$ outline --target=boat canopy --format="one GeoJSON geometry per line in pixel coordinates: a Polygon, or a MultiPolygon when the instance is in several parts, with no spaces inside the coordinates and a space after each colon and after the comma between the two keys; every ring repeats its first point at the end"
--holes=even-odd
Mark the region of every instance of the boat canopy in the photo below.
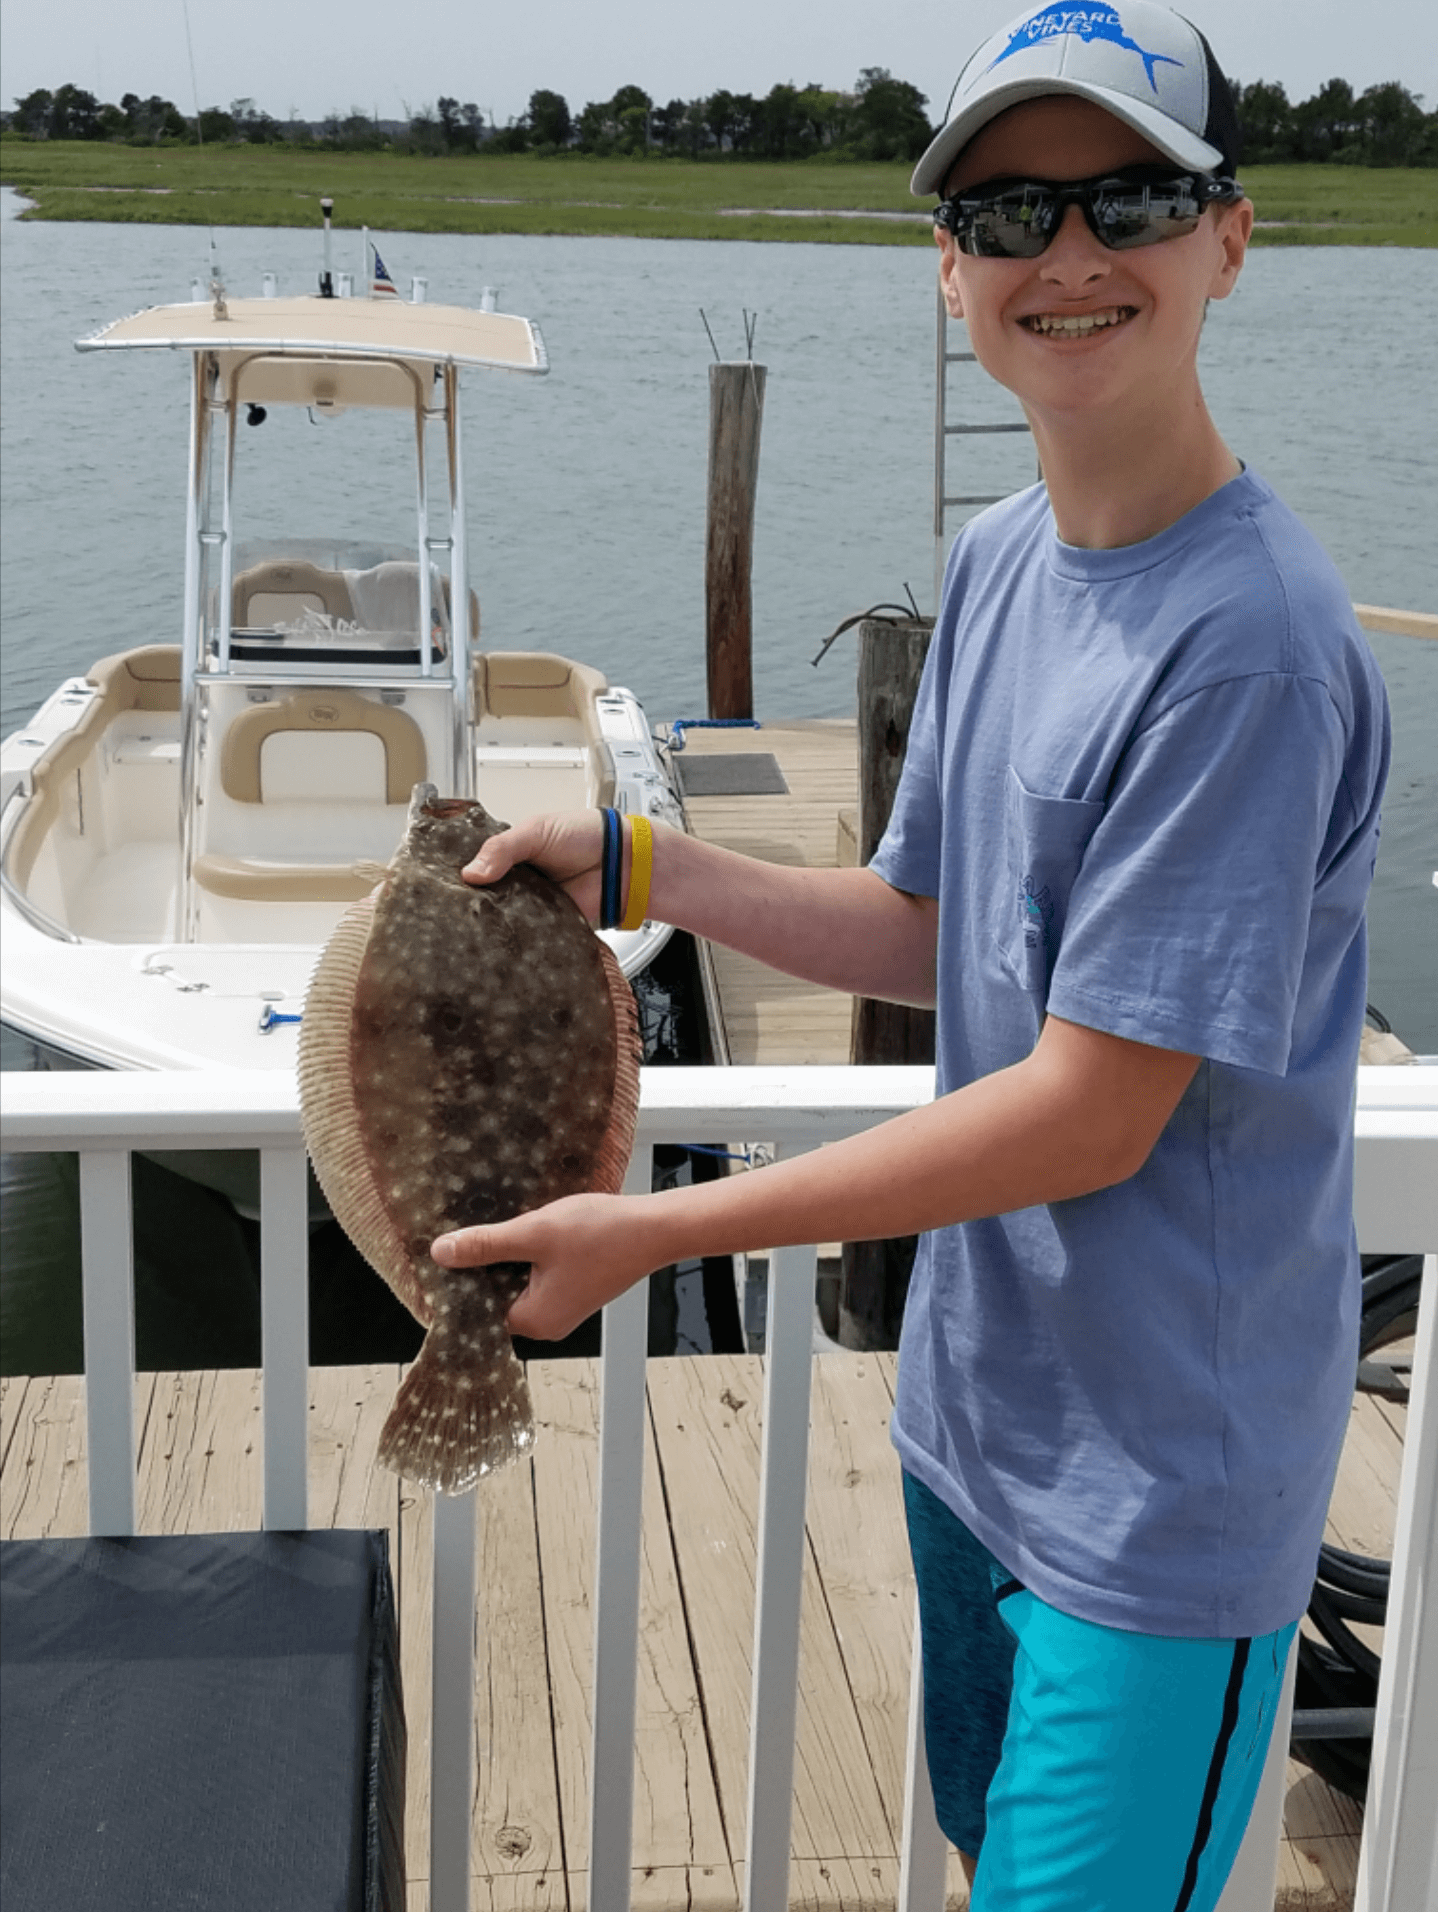
{"type": "Polygon", "coordinates": [[[461,367],[477,366],[540,374],[548,371],[547,353],[537,326],[520,316],[398,300],[306,296],[285,298],[237,298],[224,301],[222,318],[209,300],[152,307],[116,321],[75,343],[80,351],[160,346],[189,352],[293,354],[315,357],[384,358],[461,367]]]}

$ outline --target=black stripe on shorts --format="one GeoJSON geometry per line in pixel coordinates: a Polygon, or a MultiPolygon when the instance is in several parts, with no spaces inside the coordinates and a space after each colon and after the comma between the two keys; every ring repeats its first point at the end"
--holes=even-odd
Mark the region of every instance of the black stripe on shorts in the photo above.
{"type": "Polygon", "coordinates": [[[1238,1721],[1242,1688],[1251,1646],[1249,1638],[1234,1641],[1234,1654],[1224,1698],[1220,1722],[1180,1891],[1173,1912],[1187,1912],[1196,1887],[1200,1861],[1211,1833],[1214,1808],[1220,1791],[1226,1759],[1238,1721]]]}

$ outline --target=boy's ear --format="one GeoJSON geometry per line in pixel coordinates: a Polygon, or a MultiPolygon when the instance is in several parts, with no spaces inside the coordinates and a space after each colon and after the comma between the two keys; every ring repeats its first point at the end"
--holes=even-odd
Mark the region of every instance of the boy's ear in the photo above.
{"type": "Polygon", "coordinates": [[[946,309],[950,317],[957,320],[964,317],[957,269],[958,249],[953,235],[943,228],[935,225],[934,236],[941,253],[939,273],[940,285],[946,309]]]}
{"type": "Polygon", "coordinates": [[[1232,291],[1243,266],[1254,220],[1254,209],[1251,201],[1245,198],[1236,204],[1216,209],[1216,216],[1219,222],[1220,257],[1207,295],[1214,299],[1225,299],[1232,291]]]}

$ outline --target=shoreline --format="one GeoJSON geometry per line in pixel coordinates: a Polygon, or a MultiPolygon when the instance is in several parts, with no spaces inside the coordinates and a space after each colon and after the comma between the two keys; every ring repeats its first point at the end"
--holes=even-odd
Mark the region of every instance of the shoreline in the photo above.
{"type": "MultiPolygon", "coordinates": [[[[903,164],[735,163],[515,156],[465,159],[266,148],[198,149],[6,140],[0,152],[2,182],[25,203],[9,207],[10,218],[36,222],[288,228],[318,225],[320,196],[335,200],[335,231],[555,236],[930,246],[930,210],[909,193],[909,168],[903,164]]],[[[1438,248],[1438,168],[1391,169],[1312,165],[1245,167],[1242,177],[1256,207],[1255,245],[1438,248]]]]}

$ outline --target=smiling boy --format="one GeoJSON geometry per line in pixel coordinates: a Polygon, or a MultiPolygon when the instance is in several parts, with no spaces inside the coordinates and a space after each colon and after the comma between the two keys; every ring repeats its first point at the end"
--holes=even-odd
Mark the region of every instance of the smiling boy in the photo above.
{"type": "MultiPolygon", "coordinates": [[[[1313,539],[1219,437],[1200,391],[1196,352],[1207,303],[1233,290],[1249,233],[1227,88],[1202,36],[1164,7],[1132,4],[1038,8],[986,43],[963,70],[949,122],[917,167],[915,190],[936,192],[941,284],[981,363],[1024,403],[1045,482],[982,514],[955,541],[891,826],[868,870],[780,869],[659,830],[648,913],[845,991],[938,1006],[937,1100],[929,1108],[761,1174],[639,1198],[582,1197],[435,1244],[446,1263],[532,1262],[512,1327],[557,1336],[647,1271],[684,1256],[925,1231],[905,1312],[895,1421],[921,1605],[928,1754],[941,1824],[972,1863],[979,1912],[1194,1912],[1216,1905],[1253,1802],[1296,1620],[1305,1606],[1353,1385],[1358,1287],[1351,1209],[1351,1097],[1366,987],[1363,921],[1388,752],[1384,692],[1339,580],[1313,539]]],[[[483,883],[527,857],[600,915],[602,820],[590,813],[534,820],[492,840],[467,875],[483,883]]]]}

